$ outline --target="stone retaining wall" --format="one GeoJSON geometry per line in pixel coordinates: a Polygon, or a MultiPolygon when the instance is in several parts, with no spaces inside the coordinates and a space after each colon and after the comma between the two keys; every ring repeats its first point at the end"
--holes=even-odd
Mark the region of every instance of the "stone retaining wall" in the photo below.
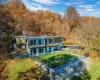
{"type": "Polygon", "coordinates": [[[75,63],[60,70],[56,72],[55,72],[54,76],[54,80],[60,80],[69,79],[74,76],[76,75],[83,74],[85,73],[83,72],[89,70],[90,66],[89,58],[87,58],[81,61],[79,61],[75,63]]]}
{"type": "Polygon", "coordinates": [[[37,62],[37,64],[39,64],[43,70],[44,69],[46,71],[48,71],[49,75],[48,77],[50,77],[50,80],[62,80],[69,79],[74,76],[76,75],[83,74],[84,74],[84,71],[88,71],[90,68],[90,58],[88,57],[77,61],[76,62],[71,64],[70,62],[70,65],[68,65],[64,67],[60,68],[57,70],[50,68],[49,67],[45,65],[40,62],[37,62]]]}

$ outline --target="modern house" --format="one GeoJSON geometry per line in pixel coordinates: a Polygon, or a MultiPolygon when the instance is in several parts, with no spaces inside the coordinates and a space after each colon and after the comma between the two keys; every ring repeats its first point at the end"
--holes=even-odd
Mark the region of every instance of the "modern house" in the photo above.
{"type": "Polygon", "coordinates": [[[51,52],[58,51],[62,48],[62,37],[58,36],[16,36],[16,41],[17,43],[21,43],[26,44],[22,47],[25,49],[26,49],[29,54],[29,56],[36,56],[47,53],[51,52]]]}

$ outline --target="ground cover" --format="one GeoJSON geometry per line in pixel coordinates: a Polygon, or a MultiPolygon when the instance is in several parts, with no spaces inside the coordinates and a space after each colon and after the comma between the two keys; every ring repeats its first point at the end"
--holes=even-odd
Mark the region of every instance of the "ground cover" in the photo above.
{"type": "Polygon", "coordinates": [[[59,51],[61,52],[55,52],[46,54],[36,57],[36,59],[37,59],[41,62],[52,68],[55,68],[65,64],[69,62],[70,61],[77,59],[77,57],[73,55],[69,54],[68,53],[64,51],[59,51]]]}
{"type": "Polygon", "coordinates": [[[100,61],[96,60],[97,59],[92,59],[91,62],[91,66],[90,71],[89,71],[91,76],[91,80],[97,80],[98,77],[99,79],[98,80],[100,79],[100,61]]]}
{"type": "MultiPolygon", "coordinates": [[[[7,66],[7,76],[8,76],[7,80],[18,80],[18,77],[20,75],[20,73],[27,72],[29,70],[33,68],[34,68],[34,70],[36,69],[38,71],[38,73],[40,72],[38,71],[38,66],[33,59],[16,59],[16,60],[13,60],[9,63],[9,65],[7,66]],[[37,67],[36,67],[37,66],[37,67]],[[35,68],[34,67],[35,67],[35,68]]],[[[38,76],[39,76],[40,74],[38,76]]],[[[35,74],[35,73],[34,73],[35,74]]]]}

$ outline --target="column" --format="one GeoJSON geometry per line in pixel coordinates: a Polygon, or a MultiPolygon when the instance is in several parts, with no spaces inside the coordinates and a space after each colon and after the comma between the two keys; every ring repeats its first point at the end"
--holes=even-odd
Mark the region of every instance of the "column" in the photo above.
{"type": "Polygon", "coordinates": [[[32,49],[32,57],[35,57],[36,56],[33,48],[32,49]]]}
{"type": "Polygon", "coordinates": [[[49,44],[49,39],[47,39],[47,44],[49,44]]]}
{"type": "Polygon", "coordinates": [[[45,46],[43,49],[43,53],[45,54],[45,46]]]}
{"type": "Polygon", "coordinates": [[[58,52],[59,50],[59,45],[58,47],[58,52]]]}
{"type": "Polygon", "coordinates": [[[43,39],[43,45],[45,45],[45,39],[43,39]]]}
{"type": "Polygon", "coordinates": [[[52,52],[54,52],[54,47],[52,47],[52,52]]]}
{"type": "Polygon", "coordinates": [[[36,40],[36,45],[38,45],[38,37],[36,40]]]}
{"type": "Polygon", "coordinates": [[[36,48],[36,56],[40,55],[39,54],[39,50],[40,49],[36,48]]]}
{"type": "Polygon", "coordinates": [[[49,47],[47,47],[47,52],[49,52],[49,47]]]}
{"type": "Polygon", "coordinates": [[[26,48],[27,52],[29,47],[29,41],[31,40],[27,39],[26,48]]]}
{"type": "Polygon", "coordinates": [[[31,50],[29,48],[27,49],[29,56],[30,58],[31,56],[31,50]]]}
{"type": "Polygon", "coordinates": [[[53,39],[53,44],[54,42],[54,37],[53,39]]]}

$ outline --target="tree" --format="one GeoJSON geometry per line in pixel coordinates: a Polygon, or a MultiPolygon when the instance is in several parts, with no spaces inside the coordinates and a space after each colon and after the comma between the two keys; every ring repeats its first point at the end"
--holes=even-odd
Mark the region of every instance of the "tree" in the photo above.
{"type": "Polygon", "coordinates": [[[40,35],[41,31],[40,23],[35,20],[32,13],[30,12],[26,12],[21,19],[21,23],[20,21],[19,26],[20,28],[18,29],[22,29],[20,30],[24,31],[30,35],[40,35]]]}
{"type": "Polygon", "coordinates": [[[66,11],[65,13],[65,17],[68,19],[70,19],[74,20],[75,19],[79,16],[80,16],[76,9],[72,6],[69,6],[66,11]]]}
{"type": "Polygon", "coordinates": [[[67,19],[67,31],[69,31],[69,32],[74,30],[74,28],[76,28],[78,24],[79,24],[77,19],[78,19],[80,15],[77,11],[73,6],[69,6],[66,11],[65,14],[64,18],[67,19]]]}
{"type": "Polygon", "coordinates": [[[87,50],[91,50],[92,49],[93,50],[100,51],[100,22],[99,24],[100,20],[97,20],[95,19],[91,21],[92,22],[87,23],[82,20],[81,24],[81,28],[78,28],[76,31],[76,38],[79,43],[84,46],[87,50]]]}
{"type": "Polygon", "coordinates": [[[12,25],[14,21],[13,20],[11,16],[8,14],[10,14],[9,11],[4,8],[4,6],[0,6],[0,34],[1,32],[0,37],[0,59],[4,59],[8,57],[7,56],[10,50],[9,47],[9,42],[11,41],[11,37],[10,36],[14,31],[14,29],[12,25]]]}

